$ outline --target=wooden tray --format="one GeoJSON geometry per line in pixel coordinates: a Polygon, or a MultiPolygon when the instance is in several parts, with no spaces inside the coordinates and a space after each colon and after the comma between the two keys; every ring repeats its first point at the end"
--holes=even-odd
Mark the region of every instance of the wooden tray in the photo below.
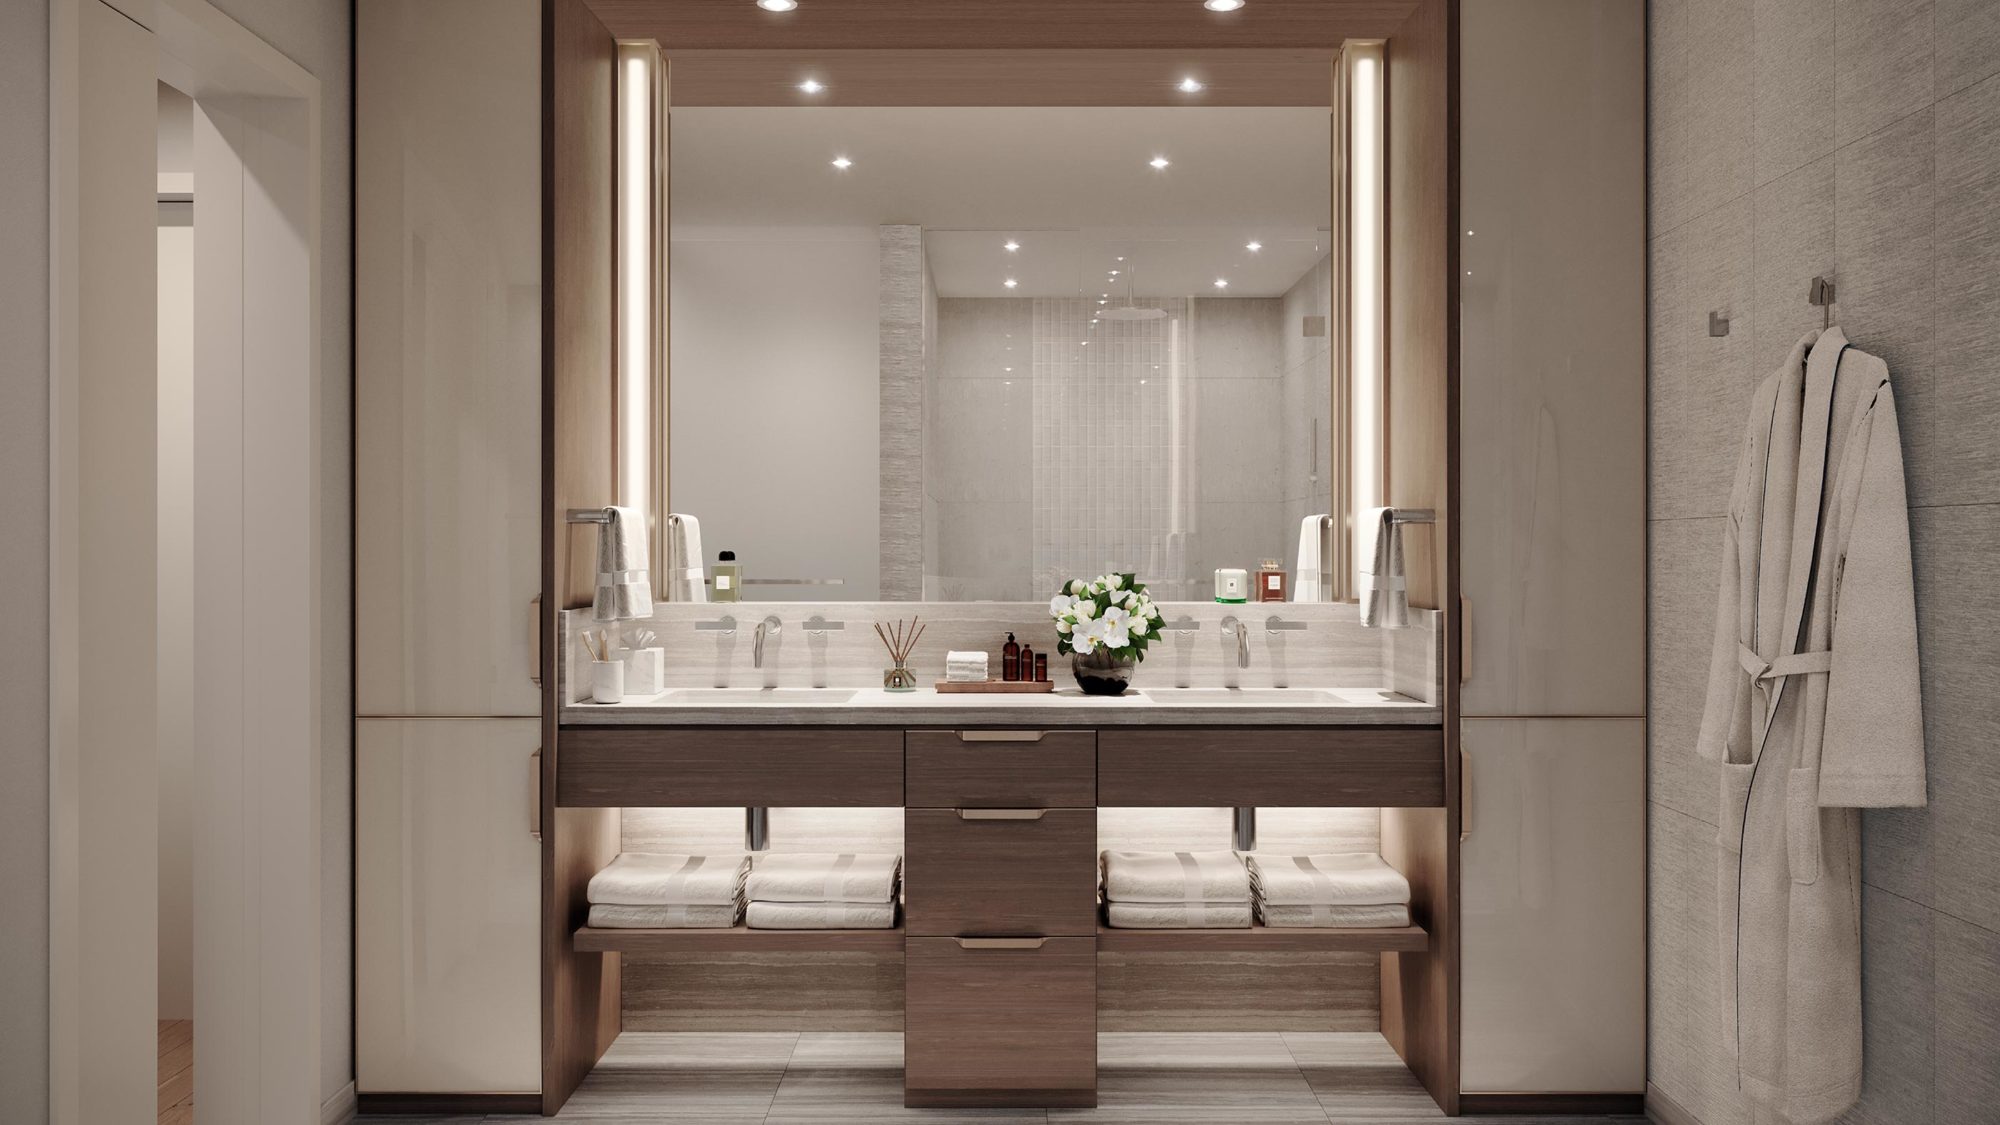
{"type": "Polygon", "coordinates": [[[989,680],[982,682],[963,682],[937,681],[935,687],[937,692],[944,694],[1004,694],[1053,692],[1055,685],[1053,681],[1017,681],[989,680]]]}

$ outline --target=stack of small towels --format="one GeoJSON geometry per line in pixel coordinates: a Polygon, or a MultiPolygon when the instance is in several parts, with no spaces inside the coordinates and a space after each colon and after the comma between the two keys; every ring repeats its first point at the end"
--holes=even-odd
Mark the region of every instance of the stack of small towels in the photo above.
{"type": "Polygon", "coordinates": [[[746,883],[748,899],[747,926],[762,929],[891,929],[895,925],[901,864],[901,855],[861,853],[823,854],[761,853],[756,856],[746,883]]]}
{"type": "Polygon", "coordinates": [[[1254,854],[1247,857],[1259,920],[1267,927],[1375,928],[1409,926],[1411,889],[1406,878],[1373,852],[1294,856],[1254,854]]]}
{"type": "Polygon", "coordinates": [[[989,678],[989,667],[988,654],[983,651],[964,651],[954,650],[947,653],[946,668],[946,681],[953,683],[985,683],[989,678]]]}
{"type": "Polygon", "coordinates": [[[750,862],[741,854],[714,856],[649,853],[623,853],[592,877],[587,889],[589,908],[588,925],[599,928],[729,928],[742,917],[744,885],[750,862]]]}
{"type": "Polygon", "coordinates": [[[1118,928],[1161,929],[1190,928],[1248,928],[1251,924],[1251,882],[1243,861],[1232,851],[1139,852],[1135,851],[1105,851],[1102,868],[1107,925],[1118,928]]]}

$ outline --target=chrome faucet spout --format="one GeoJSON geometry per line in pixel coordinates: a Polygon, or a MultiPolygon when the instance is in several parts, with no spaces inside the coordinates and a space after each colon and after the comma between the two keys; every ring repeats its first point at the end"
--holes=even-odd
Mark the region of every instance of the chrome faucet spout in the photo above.
{"type": "Polygon", "coordinates": [[[760,670],[763,666],[764,648],[767,635],[779,633],[782,628],[782,620],[775,615],[770,615],[758,623],[755,630],[753,649],[753,666],[760,670]]]}
{"type": "Polygon", "coordinates": [[[1224,618],[1220,624],[1224,632],[1234,632],[1237,644],[1237,661],[1239,669],[1249,667],[1248,626],[1232,614],[1224,618]]]}

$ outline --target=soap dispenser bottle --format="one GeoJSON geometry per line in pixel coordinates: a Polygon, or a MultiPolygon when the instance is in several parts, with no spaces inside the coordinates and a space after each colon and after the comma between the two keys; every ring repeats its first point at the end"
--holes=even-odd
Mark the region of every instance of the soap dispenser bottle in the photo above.
{"type": "Polygon", "coordinates": [[[742,573],[733,550],[724,550],[719,553],[713,576],[713,600],[717,602],[737,602],[741,600],[740,590],[742,573]]]}
{"type": "Polygon", "coordinates": [[[1021,650],[1013,632],[1009,632],[1002,651],[1002,680],[1012,682],[1021,679],[1019,665],[1021,650]]]}

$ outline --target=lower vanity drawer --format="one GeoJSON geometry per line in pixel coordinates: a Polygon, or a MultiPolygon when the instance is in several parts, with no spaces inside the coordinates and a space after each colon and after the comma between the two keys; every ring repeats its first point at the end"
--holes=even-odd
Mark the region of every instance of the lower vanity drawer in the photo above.
{"type": "Polygon", "coordinates": [[[911,938],[906,941],[905,1104],[912,1106],[1091,1106],[1096,1104],[1095,937],[1003,938],[911,938]]]}
{"type": "Polygon", "coordinates": [[[909,731],[906,736],[906,803],[913,808],[1020,806],[1090,808],[1096,805],[1096,734],[1091,731],[996,730],[909,731]]]}
{"type": "Polygon", "coordinates": [[[906,813],[904,874],[906,930],[913,935],[1091,935],[1096,931],[1096,814],[1094,809],[912,809],[906,813]]]}

